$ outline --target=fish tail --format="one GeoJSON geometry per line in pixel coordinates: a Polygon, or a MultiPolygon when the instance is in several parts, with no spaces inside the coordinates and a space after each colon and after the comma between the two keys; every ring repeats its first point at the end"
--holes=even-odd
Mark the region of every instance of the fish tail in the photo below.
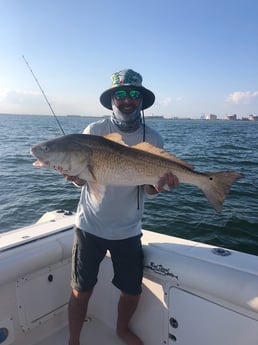
{"type": "Polygon", "coordinates": [[[221,213],[221,208],[226,196],[230,189],[233,183],[240,178],[245,177],[241,174],[236,172],[230,171],[219,171],[221,172],[205,173],[206,178],[206,182],[199,186],[202,190],[209,201],[217,213],[221,213]]]}

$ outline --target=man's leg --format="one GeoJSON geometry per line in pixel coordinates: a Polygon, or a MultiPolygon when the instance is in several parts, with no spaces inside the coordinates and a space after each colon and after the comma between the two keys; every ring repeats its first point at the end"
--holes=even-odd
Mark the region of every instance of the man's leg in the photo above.
{"type": "Polygon", "coordinates": [[[126,293],[122,292],[119,300],[118,307],[117,331],[118,336],[128,345],[144,345],[140,338],[135,335],[130,329],[129,327],[129,323],[138,305],[139,299],[140,299],[140,295],[130,295],[126,293]]]}
{"type": "Polygon", "coordinates": [[[86,292],[80,292],[76,290],[73,289],[72,292],[69,303],[68,308],[69,333],[69,345],[80,345],[80,335],[83,324],[86,316],[88,305],[88,303],[92,293],[92,291],[86,292]]]}
{"type": "Polygon", "coordinates": [[[88,303],[97,280],[99,265],[106,253],[106,247],[102,240],[75,227],[75,234],[72,259],[72,278],[71,285],[73,290],[70,299],[68,307],[68,316],[70,337],[69,338],[69,345],[80,345],[80,334],[87,313],[88,303]]]}

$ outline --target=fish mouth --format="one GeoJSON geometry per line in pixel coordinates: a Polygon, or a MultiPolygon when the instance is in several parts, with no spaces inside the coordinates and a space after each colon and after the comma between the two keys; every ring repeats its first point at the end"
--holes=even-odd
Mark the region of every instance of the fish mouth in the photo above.
{"type": "Polygon", "coordinates": [[[32,163],[33,166],[38,167],[44,167],[48,165],[48,162],[45,162],[39,158],[38,159],[38,155],[35,151],[33,146],[30,150],[30,154],[34,157],[33,158],[37,159],[36,161],[32,163]]]}
{"type": "Polygon", "coordinates": [[[38,160],[34,162],[33,163],[32,165],[36,167],[44,167],[48,165],[44,162],[39,160],[38,160]]]}

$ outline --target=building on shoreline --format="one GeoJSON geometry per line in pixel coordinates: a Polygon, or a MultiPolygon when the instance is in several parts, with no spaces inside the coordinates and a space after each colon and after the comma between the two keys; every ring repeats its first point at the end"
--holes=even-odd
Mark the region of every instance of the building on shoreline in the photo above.
{"type": "Polygon", "coordinates": [[[237,114],[232,114],[234,115],[226,115],[225,119],[228,120],[233,121],[237,120],[237,114]]]}
{"type": "Polygon", "coordinates": [[[217,115],[211,114],[209,114],[205,116],[205,119],[208,120],[217,120],[217,115]]]}
{"type": "Polygon", "coordinates": [[[248,117],[248,120],[251,121],[258,121],[258,116],[256,116],[252,114],[251,113],[248,117]]]}

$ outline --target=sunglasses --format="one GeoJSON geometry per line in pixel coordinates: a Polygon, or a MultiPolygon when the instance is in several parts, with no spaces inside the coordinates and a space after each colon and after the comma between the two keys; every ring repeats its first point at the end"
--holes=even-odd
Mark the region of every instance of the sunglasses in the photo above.
{"type": "Polygon", "coordinates": [[[114,96],[116,99],[117,100],[124,100],[127,96],[128,95],[132,100],[136,100],[140,98],[141,96],[141,92],[137,90],[128,90],[130,91],[122,90],[118,90],[114,92],[114,96]]]}

